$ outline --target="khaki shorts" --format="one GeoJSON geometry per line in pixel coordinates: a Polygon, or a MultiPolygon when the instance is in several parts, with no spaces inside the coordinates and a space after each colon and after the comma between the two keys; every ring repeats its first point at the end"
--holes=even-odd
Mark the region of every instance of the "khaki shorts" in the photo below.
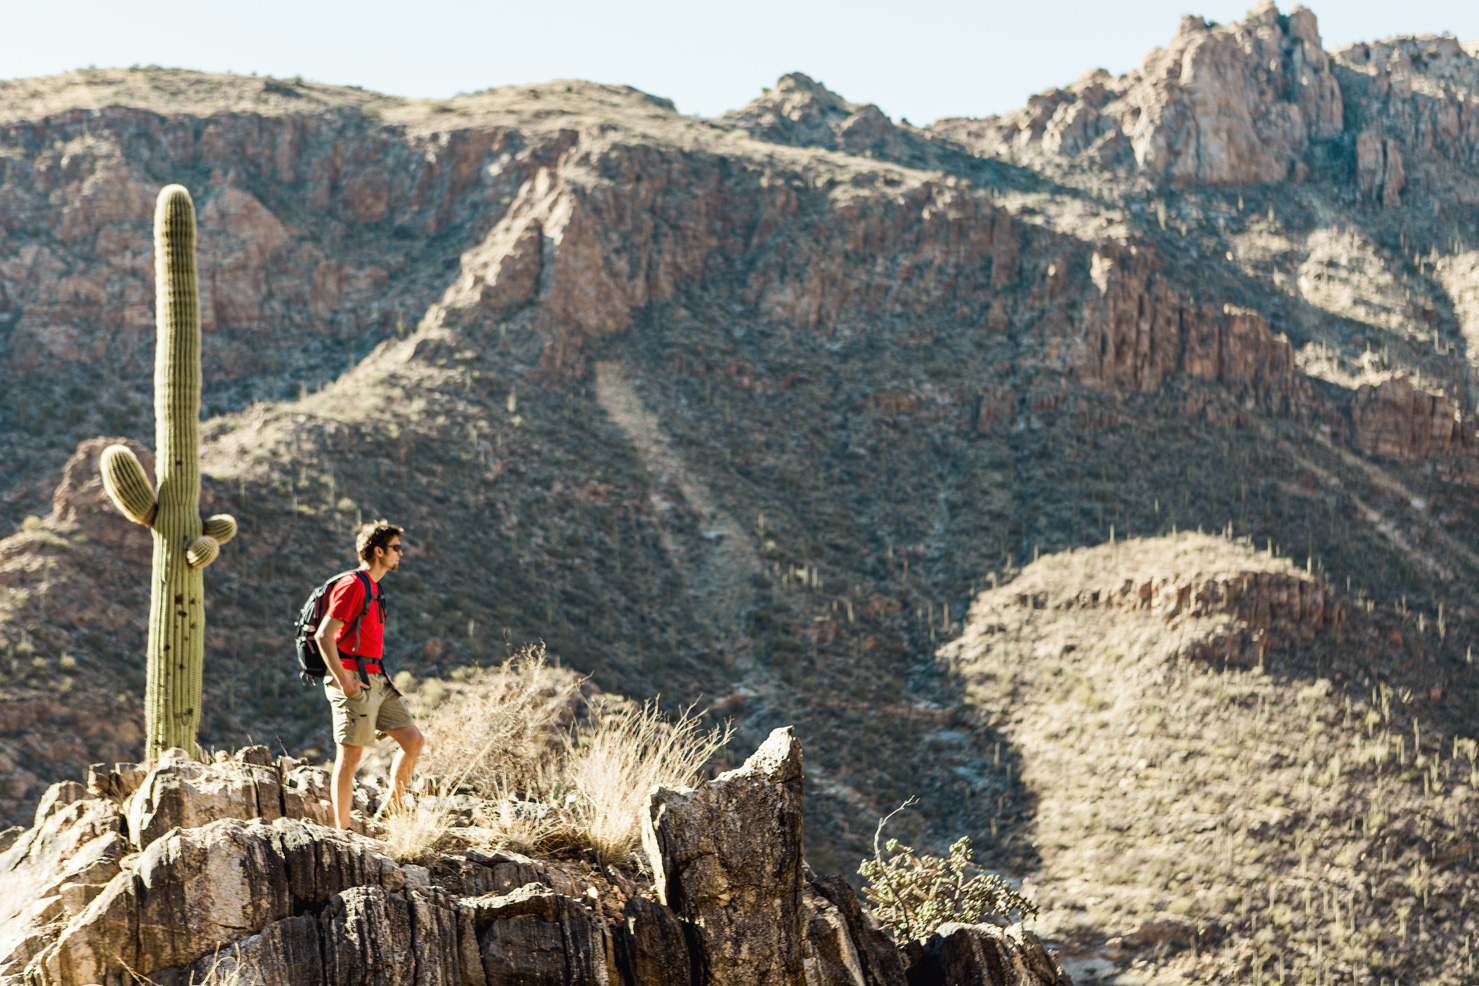
{"type": "Polygon", "coordinates": [[[370,689],[360,688],[353,697],[346,697],[330,675],[324,678],[324,691],[332,707],[334,739],[339,745],[367,747],[390,731],[413,725],[413,720],[403,702],[401,695],[395,691],[384,674],[370,675],[370,689]]]}

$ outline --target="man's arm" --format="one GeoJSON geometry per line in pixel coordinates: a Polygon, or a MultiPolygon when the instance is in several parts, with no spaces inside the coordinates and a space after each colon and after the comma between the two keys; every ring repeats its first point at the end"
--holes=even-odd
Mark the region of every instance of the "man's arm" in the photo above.
{"type": "Polygon", "coordinates": [[[321,623],[314,636],[327,670],[333,678],[335,683],[347,697],[352,697],[364,686],[357,676],[344,668],[337,649],[335,639],[339,629],[344,626],[344,621],[333,617],[326,617],[321,623]]]}

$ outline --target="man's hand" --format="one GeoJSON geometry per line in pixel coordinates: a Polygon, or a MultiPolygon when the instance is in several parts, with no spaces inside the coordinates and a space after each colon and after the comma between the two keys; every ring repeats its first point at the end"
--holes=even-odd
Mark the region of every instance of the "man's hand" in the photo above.
{"type": "Polygon", "coordinates": [[[344,625],[343,621],[332,617],[325,619],[316,632],[315,637],[327,671],[336,686],[348,697],[352,698],[363,688],[367,687],[356,675],[344,669],[335,644],[335,637],[339,628],[344,625]]]}
{"type": "Polygon", "coordinates": [[[359,678],[346,672],[344,678],[335,678],[335,684],[347,697],[352,698],[361,690],[367,687],[363,683],[359,678]]]}

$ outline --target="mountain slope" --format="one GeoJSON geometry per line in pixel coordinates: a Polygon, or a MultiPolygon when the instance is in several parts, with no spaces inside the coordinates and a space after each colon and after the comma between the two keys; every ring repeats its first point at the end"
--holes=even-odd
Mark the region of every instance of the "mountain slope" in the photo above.
{"type": "MultiPolygon", "coordinates": [[[[1260,7],[1235,26],[1186,21],[1169,48],[1123,79],[1094,75],[1006,117],[908,128],[794,75],[734,115],[699,121],[631,88],[558,81],[426,102],[312,84],[159,70],[99,71],[0,87],[0,334],[6,505],[19,530],[0,544],[0,634],[9,672],[0,709],[0,762],[11,818],[26,815],[44,776],[127,751],[141,670],[145,534],[113,518],[90,475],[101,433],[150,442],[148,203],[157,184],[182,179],[200,204],[206,396],[202,441],[208,506],[242,519],[242,534],[208,573],[207,744],[235,747],[250,737],[321,757],[330,749],[321,698],[296,684],[286,640],[290,615],[314,582],[347,563],[356,520],[382,514],[407,525],[408,556],[391,586],[393,664],[428,680],[538,638],[603,688],[736,717],[742,750],[785,722],[807,737],[811,852],[819,869],[852,871],[880,816],[913,794],[923,801],[895,824],[929,847],[968,832],[989,860],[1050,889],[1055,907],[1079,893],[1112,900],[1079,923],[1055,918],[1091,957],[1111,938],[1157,970],[1185,963],[1136,932],[1173,898],[1153,867],[1133,867],[1122,889],[1082,890],[1094,871],[1059,846],[1085,837],[1051,785],[1082,782],[1093,739],[1010,718],[958,663],[978,617],[1038,570],[1068,591],[1077,575],[1044,555],[1203,528],[1287,558],[1350,616],[1289,645],[1313,670],[1248,682],[1282,709],[1323,678],[1342,709],[1379,686],[1427,697],[1418,732],[1471,737],[1475,478],[1471,345],[1475,282],[1472,53],[1449,38],[1405,39],[1324,54],[1312,15],[1260,7]],[[1341,646],[1367,670],[1329,673],[1341,646]]],[[[1093,668],[1115,696],[1161,674],[1165,640],[1128,631],[1127,664],[1093,668]]],[[[1220,921],[1213,959],[1226,975],[1253,979],[1253,915],[1220,921]]],[[[1228,736],[1251,743],[1258,709],[1187,698],[1183,716],[1231,719],[1228,736]]],[[[1322,771],[1360,730],[1340,716],[1312,746],[1283,752],[1322,771]]],[[[1014,676],[1041,660],[1086,675],[1073,657],[1013,653],[1014,676]]],[[[1280,842],[1251,873],[1277,874],[1299,847],[1280,842]]],[[[1201,556],[1170,552],[1162,575],[1189,579],[1201,556]]],[[[1077,607],[1054,618],[1095,634],[1101,617],[1077,607]]],[[[1208,900],[1235,899],[1255,878],[1233,874],[1208,900]]],[[[1205,672],[1182,670],[1156,687],[1201,688],[1205,672]]],[[[1128,841],[1201,837],[1137,825],[1128,841]]],[[[1406,969],[1386,949],[1358,969],[1406,969]]],[[[1445,948],[1469,932],[1442,924],[1445,948]]]]}

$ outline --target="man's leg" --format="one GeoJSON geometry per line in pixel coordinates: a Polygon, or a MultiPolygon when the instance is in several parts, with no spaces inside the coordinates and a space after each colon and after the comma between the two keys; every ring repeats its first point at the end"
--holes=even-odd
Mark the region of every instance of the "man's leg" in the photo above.
{"type": "Polygon", "coordinates": [[[349,830],[351,822],[351,810],[353,803],[354,779],[364,753],[365,747],[337,744],[337,753],[332,775],[332,799],[337,828],[349,830]]]}
{"type": "Polygon", "coordinates": [[[389,810],[396,810],[400,808],[405,789],[413,772],[417,760],[425,745],[424,736],[414,724],[386,731],[386,735],[394,739],[400,747],[394,758],[392,766],[392,791],[387,803],[389,810]]]}

